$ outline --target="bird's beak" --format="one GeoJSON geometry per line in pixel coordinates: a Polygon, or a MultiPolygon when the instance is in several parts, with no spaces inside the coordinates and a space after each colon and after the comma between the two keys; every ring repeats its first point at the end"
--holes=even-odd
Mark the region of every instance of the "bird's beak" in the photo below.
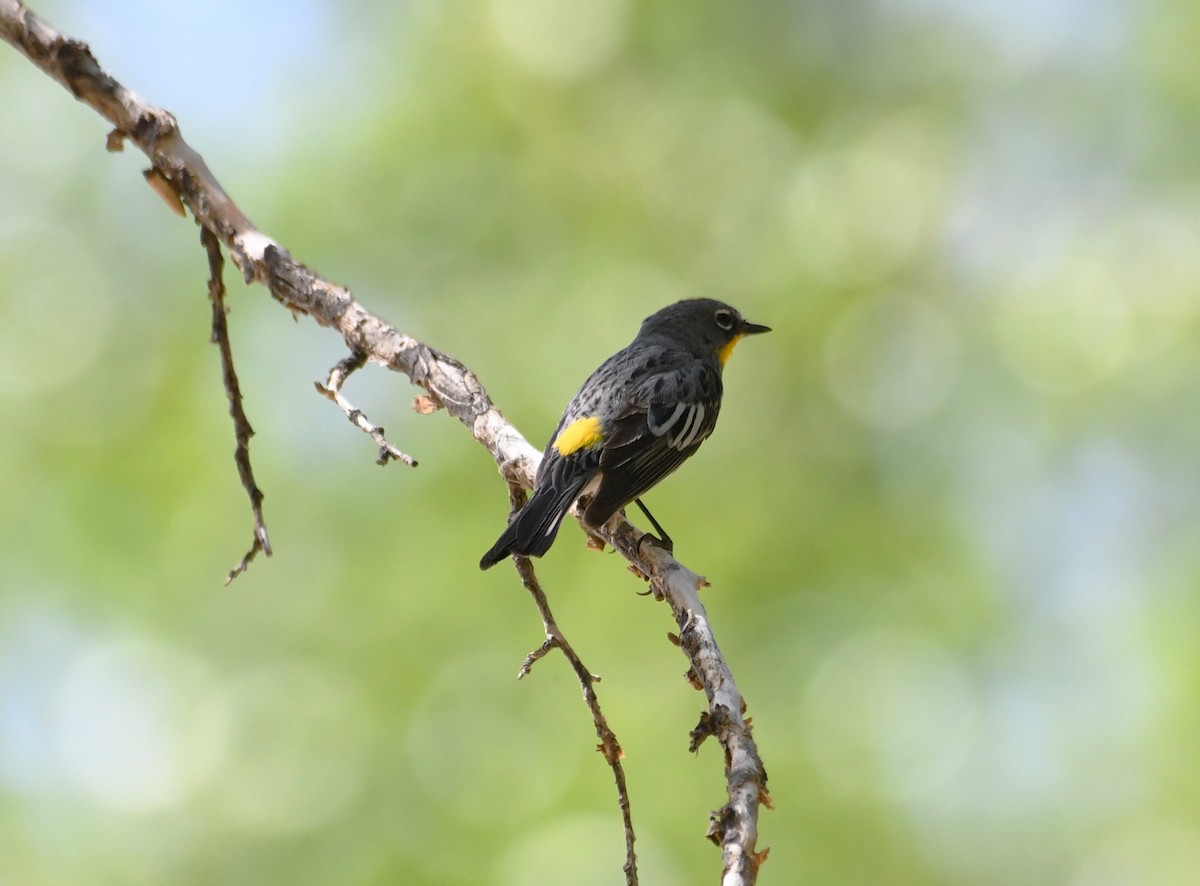
{"type": "Polygon", "coordinates": [[[742,335],[752,335],[764,333],[772,331],[771,327],[743,320],[738,332],[742,335]]]}

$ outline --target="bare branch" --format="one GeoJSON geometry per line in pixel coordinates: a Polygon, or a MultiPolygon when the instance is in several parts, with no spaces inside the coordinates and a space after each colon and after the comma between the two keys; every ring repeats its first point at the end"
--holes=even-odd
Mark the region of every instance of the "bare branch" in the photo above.
{"type": "Polygon", "coordinates": [[[626,521],[603,529],[602,538],[623,554],[642,575],[649,578],[656,599],[667,600],[681,632],[673,638],[691,661],[690,677],[694,676],[703,688],[710,707],[692,734],[691,750],[696,751],[706,735],[716,736],[724,751],[728,802],[711,816],[707,837],[723,849],[723,886],[739,886],[756,883],[759,866],[766,859],[767,851],[756,852],[758,811],[761,804],[770,807],[766,772],[752,737],[750,724],[744,717],[746,705],[713,634],[697,591],[709,585],[706,579],[683,566],[669,552],[657,546],[641,544],[642,533],[626,521]]]}
{"type": "MultiPolygon", "coordinates": [[[[406,376],[426,392],[425,404],[447,408],[490,453],[507,481],[531,488],[541,455],[505,420],[475,376],[459,361],[398,331],[360,305],[344,287],[325,281],[291,257],[283,247],[256,229],[224,191],[199,154],[184,141],[173,115],[142,101],[102,70],[84,43],[64,37],[16,0],[0,0],[0,35],[114,126],[107,143],[111,151],[128,139],[149,157],[153,168],[149,179],[161,195],[164,181],[199,222],[224,245],[246,281],[266,285],[272,296],[293,311],[310,315],[318,324],[337,330],[352,353],[360,353],[406,376]]],[[[766,775],[743,713],[745,705],[717,644],[697,592],[705,581],[661,548],[637,544],[644,534],[622,517],[599,533],[629,561],[631,570],[648,579],[657,596],[668,601],[680,630],[679,641],[708,697],[708,727],[724,748],[728,801],[714,816],[710,834],[723,848],[723,885],[754,884],[764,853],[756,852],[758,808],[767,800],[766,775]]]]}
{"type": "Polygon", "coordinates": [[[238,564],[228,574],[225,582],[226,586],[248,568],[249,564],[260,551],[269,557],[272,552],[262,512],[263,493],[255,481],[249,455],[249,442],[254,433],[245,413],[228,333],[223,276],[224,261],[219,242],[207,228],[202,228],[200,238],[208,256],[209,268],[208,292],[212,307],[212,325],[211,340],[220,350],[223,382],[234,426],[236,442],[235,461],[240,479],[249,497],[253,516],[253,538],[251,546],[238,564]]]}
{"type": "Polygon", "coordinates": [[[523,584],[533,597],[543,621],[546,637],[541,645],[527,656],[518,674],[519,680],[528,674],[533,663],[556,647],[563,653],[579,680],[585,701],[592,715],[595,729],[600,742],[598,748],[612,770],[617,789],[618,803],[622,815],[626,846],[626,861],[623,868],[627,886],[637,886],[638,878],[634,845],[636,837],[633,827],[627,784],[622,763],[623,752],[601,709],[594,687],[601,678],[590,673],[554,621],[545,595],[538,582],[529,557],[515,557],[515,564],[523,584]]]}
{"type": "MultiPolygon", "coordinates": [[[[545,594],[536,576],[530,558],[518,556],[512,559],[525,588],[530,592],[543,623],[545,640],[526,656],[518,673],[518,681],[529,674],[534,664],[554,649],[560,649],[577,676],[600,742],[598,748],[613,771],[618,794],[618,803],[622,814],[626,845],[626,861],[624,868],[627,886],[637,886],[638,879],[634,846],[635,838],[627,787],[622,762],[623,752],[601,709],[594,687],[602,679],[587,669],[556,623],[545,594]]],[[[510,511],[514,514],[524,505],[526,499],[525,490],[519,483],[509,482],[510,511]]]]}
{"type": "Polygon", "coordinates": [[[416,467],[417,461],[394,446],[385,438],[383,428],[372,424],[363,412],[345,399],[341,392],[342,387],[349,375],[363,367],[368,357],[364,352],[356,352],[341,361],[331,369],[325,385],[315,383],[316,390],[337,405],[346,415],[350,422],[373,439],[379,447],[376,463],[383,466],[394,460],[416,467]]]}

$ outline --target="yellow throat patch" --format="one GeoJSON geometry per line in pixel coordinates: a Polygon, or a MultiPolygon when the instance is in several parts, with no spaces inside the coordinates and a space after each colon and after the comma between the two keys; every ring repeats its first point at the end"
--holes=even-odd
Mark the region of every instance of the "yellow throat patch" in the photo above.
{"type": "Polygon", "coordinates": [[[745,337],[743,333],[734,336],[731,340],[720,348],[717,353],[719,361],[723,368],[738,343],[745,337]]]}
{"type": "Polygon", "coordinates": [[[565,428],[557,437],[552,444],[561,456],[568,456],[582,449],[593,448],[602,442],[604,438],[600,420],[596,415],[575,420],[565,428]]]}

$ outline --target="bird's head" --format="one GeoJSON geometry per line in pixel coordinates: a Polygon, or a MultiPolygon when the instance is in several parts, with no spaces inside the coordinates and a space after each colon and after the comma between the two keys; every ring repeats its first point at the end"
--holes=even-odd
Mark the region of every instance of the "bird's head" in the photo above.
{"type": "Polygon", "coordinates": [[[715,356],[723,366],[739,341],[746,336],[769,332],[770,327],[748,321],[732,306],[713,299],[701,298],[677,302],[658,311],[643,322],[639,336],[662,336],[686,347],[698,356],[715,356]]]}

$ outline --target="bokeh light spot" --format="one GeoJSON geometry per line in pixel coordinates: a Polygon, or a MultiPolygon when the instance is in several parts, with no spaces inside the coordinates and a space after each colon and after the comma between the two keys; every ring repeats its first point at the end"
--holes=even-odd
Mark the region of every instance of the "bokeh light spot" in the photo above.
{"type": "Polygon", "coordinates": [[[151,640],[133,639],[102,644],[81,654],[66,677],[58,696],[57,731],[59,753],[75,781],[101,804],[121,811],[142,812],[167,808],[178,803],[211,778],[222,755],[226,734],[226,710],[210,673],[202,661],[151,640]]]}
{"type": "Polygon", "coordinates": [[[222,782],[222,801],[230,819],[247,831],[268,834],[300,833],[327,823],[344,811],[361,789],[365,749],[371,725],[368,709],[355,686],[332,671],[303,660],[270,664],[231,682],[229,692],[232,720],[229,756],[222,782]]]}
{"type": "Polygon", "coordinates": [[[913,257],[930,230],[936,207],[940,204],[944,183],[941,171],[944,150],[939,142],[940,128],[934,122],[900,115],[877,125],[854,140],[821,148],[801,163],[792,176],[785,204],[785,217],[797,247],[797,259],[817,280],[840,285],[876,281],[913,257]]]}
{"type": "Polygon", "coordinates": [[[853,795],[866,795],[881,789],[900,801],[936,791],[957,773],[967,759],[978,720],[977,705],[966,675],[950,656],[922,636],[897,630],[880,630],[856,636],[832,652],[817,671],[805,696],[801,729],[810,756],[826,780],[838,790],[853,795]]]}
{"type": "Polygon", "coordinates": [[[1200,833],[1194,823],[1175,820],[1147,819],[1116,831],[1084,858],[1070,884],[1076,886],[1190,886],[1196,883],[1200,865],[1200,833]]]}
{"type": "Polygon", "coordinates": [[[1131,313],[1123,292],[1116,287],[1105,262],[1076,258],[1060,262],[1051,271],[1032,272],[1015,282],[998,309],[995,332],[1002,355],[1012,369],[1031,386],[1051,391],[1070,391],[1096,383],[1123,367],[1130,353],[1131,313]]]}
{"type": "Polygon", "coordinates": [[[500,42],[513,58],[533,73],[551,80],[574,80],[594,71],[614,57],[624,44],[626,32],[627,0],[576,0],[570,4],[550,0],[491,0],[490,6],[492,22],[500,42]]]}
{"type": "Polygon", "coordinates": [[[2,395],[32,398],[51,389],[71,383],[87,372],[104,352],[113,331],[113,315],[118,303],[110,289],[110,276],[92,252],[94,245],[73,237],[69,230],[40,228],[21,219],[9,224],[0,224],[0,273],[5,279],[22,281],[19,289],[6,291],[0,299],[0,351],[9,367],[21,370],[18,384],[5,384],[2,395]]]}
{"type": "MultiPolygon", "coordinates": [[[[558,818],[530,829],[498,862],[495,883],[499,886],[526,886],[530,884],[550,882],[569,883],[575,886],[609,886],[623,863],[623,839],[620,819],[611,815],[582,814],[564,818],[558,818]]],[[[653,883],[659,886],[677,886],[685,881],[673,864],[652,848],[660,843],[638,828],[638,871],[641,882],[653,883]]]]}
{"type": "Polygon", "coordinates": [[[508,656],[483,654],[450,663],[431,683],[427,694],[414,711],[408,739],[411,758],[418,763],[413,774],[436,802],[443,804],[463,819],[481,822],[491,821],[499,808],[512,817],[539,813],[561,797],[589,747],[563,741],[561,734],[545,725],[555,722],[558,711],[554,699],[543,693],[521,692],[519,715],[507,692],[480,692],[480,675],[510,674],[514,668],[508,656]]]}
{"type": "Polygon", "coordinates": [[[958,377],[960,344],[954,325],[942,310],[924,299],[895,296],[862,299],[848,307],[831,328],[824,354],[827,381],[839,404],[868,425],[890,429],[909,427],[930,417],[948,398],[958,377]]]}

